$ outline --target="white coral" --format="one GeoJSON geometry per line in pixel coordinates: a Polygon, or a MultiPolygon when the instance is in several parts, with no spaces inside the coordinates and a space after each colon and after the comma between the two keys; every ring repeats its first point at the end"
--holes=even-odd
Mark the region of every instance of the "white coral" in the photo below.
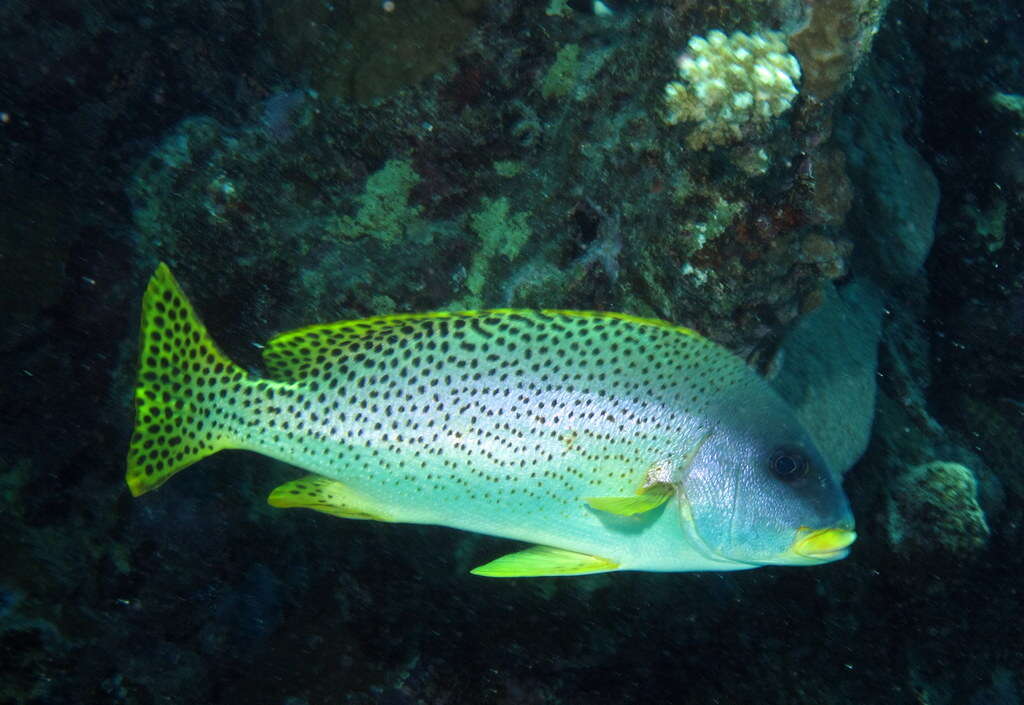
{"type": "Polygon", "coordinates": [[[739,31],[727,36],[719,30],[712,30],[706,37],[694,36],[688,41],[688,49],[679,58],[677,64],[681,80],[668,83],[665,88],[666,113],[665,121],[672,125],[685,122],[699,123],[687,139],[691,147],[698,149],[742,141],[746,132],[767,126],[790,107],[798,92],[797,84],[801,75],[799,63],[788,51],[785,36],[777,32],[749,35],[739,31]]]}

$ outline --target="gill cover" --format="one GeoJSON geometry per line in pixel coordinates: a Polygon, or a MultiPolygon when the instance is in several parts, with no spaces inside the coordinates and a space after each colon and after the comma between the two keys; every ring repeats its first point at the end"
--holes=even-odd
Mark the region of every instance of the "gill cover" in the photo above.
{"type": "Polygon", "coordinates": [[[772,390],[752,373],[752,380],[727,392],[713,415],[713,432],[693,461],[683,485],[693,529],[705,550],[720,560],[753,565],[768,564],[803,564],[842,559],[856,536],[848,502],[837,479],[787,405],[772,390]]]}

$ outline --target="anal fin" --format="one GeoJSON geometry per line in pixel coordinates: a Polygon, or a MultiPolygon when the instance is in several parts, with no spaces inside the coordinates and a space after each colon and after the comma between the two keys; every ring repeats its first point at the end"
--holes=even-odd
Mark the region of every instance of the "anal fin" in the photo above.
{"type": "Polygon", "coordinates": [[[622,516],[630,516],[654,510],[666,502],[674,494],[674,486],[666,484],[656,484],[632,496],[614,497],[593,497],[584,499],[591,508],[622,516]]]}
{"type": "Polygon", "coordinates": [[[268,498],[268,505],[281,508],[306,508],[343,518],[382,521],[393,521],[381,506],[338,481],[317,475],[308,476],[286,483],[274,489],[268,498]]]}
{"type": "Polygon", "coordinates": [[[538,545],[515,553],[505,555],[472,570],[472,574],[495,578],[580,575],[613,571],[618,569],[619,565],[615,562],[604,558],[552,547],[538,545]]]}

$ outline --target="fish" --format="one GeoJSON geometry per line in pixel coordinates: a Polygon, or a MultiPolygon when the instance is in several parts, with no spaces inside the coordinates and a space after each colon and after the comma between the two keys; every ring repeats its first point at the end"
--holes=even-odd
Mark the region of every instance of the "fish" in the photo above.
{"type": "Polygon", "coordinates": [[[143,295],[134,424],[127,455],[126,483],[134,497],[156,489],[177,472],[222,449],[243,449],[283,461],[306,473],[272,490],[267,500],[273,507],[310,509],[345,519],[444,526],[524,542],[528,547],[498,557],[470,571],[477,576],[501,578],[580,575],[618,571],[732,571],[770,565],[818,565],[846,557],[856,536],[851,508],[839,481],[785,402],[742,359],[690,329],[664,321],[608,312],[514,309],[399,314],[313,325],[277,335],[263,348],[264,377],[245,370],[220,351],[166,264],[159,264],[143,295]]]}

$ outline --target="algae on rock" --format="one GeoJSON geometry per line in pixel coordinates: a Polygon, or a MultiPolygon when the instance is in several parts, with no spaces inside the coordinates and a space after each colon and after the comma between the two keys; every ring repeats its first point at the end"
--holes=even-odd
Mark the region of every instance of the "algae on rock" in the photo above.
{"type": "Polygon", "coordinates": [[[391,244],[402,237],[408,227],[419,218],[422,208],[408,204],[411,189],[420,181],[420,176],[413,170],[410,160],[390,159],[379,170],[368,177],[364,193],[356,198],[359,206],[355,216],[342,216],[334,220],[329,227],[342,238],[347,239],[370,236],[380,239],[384,244],[391,244]]]}
{"type": "Polygon", "coordinates": [[[465,283],[470,295],[460,300],[457,304],[467,308],[474,308],[483,305],[484,299],[483,294],[492,263],[498,257],[504,257],[511,261],[517,256],[530,236],[531,232],[528,222],[528,214],[524,212],[511,213],[508,198],[503,196],[496,199],[484,197],[480,200],[481,208],[470,216],[470,227],[479,239],[480,245],[474,254],[467,273],[465,283]]]}

